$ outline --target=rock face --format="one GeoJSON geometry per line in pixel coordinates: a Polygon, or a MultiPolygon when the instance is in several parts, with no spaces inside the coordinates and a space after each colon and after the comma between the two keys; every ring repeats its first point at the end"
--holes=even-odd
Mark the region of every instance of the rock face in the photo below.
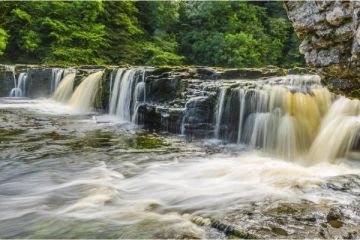
{"type": "MultiPolygon", "coordinates": [[[[309,69],[292,69],[288,70],[275,67],[230,69],[199,67],[162,67],[158,68],[148,67],[132,67],[131,69],[139,69],[137,78],[144,72],[144,77],[146,101],[139,104],[138,108],[130,111],[132,115],[136,109],[137,115],[134,121],[150,130],[185,134],[188,138],[197,137],[212,137],[214,133],[214,124],[219,94],[222,88],[227,87],[223,111],[230,112],[222,118],[219,127],[221,131],[220,137],[236,142],[239,116],[239,92],[237,88],[242,84],[247,88],[259,81],[270,77],[283,76],[287,74],[306,73],[309,69]]],[[[41,97],[50,97],[53,92],[50,87],[55,81],[56,73],[59,73],[59,78],[65,77],[67,71],[76,70],[76,76],[73,88],[80,84],[81,80],[90,73],[101,69],[105,70],[99,91],[96,97],[94,106],[97,112],[109,113],[109,106],[114,77],[120,68],[116,66],[80,66],[69,68],[23,65],[8,66],[0,64],[0,97],[7,97],[20,75],[26,73],[28,77],[24,92],[24,97],[36,98],[41,97]]],[[[134,94],[130,94],[130,105],[135,106],[137,101],[134,94]]],[[[136,84],[132,84],[134,90],[136,84]]]]}
{"type": "Polygon", "coordinates": [[[223,111],[229,113],[222,116],[219,128],[221,133],[218,137],[236,142],[237,138],[239,115],[239,90],[240,85],[245,88],[256,88],[256,82],[272,77],[278,77],[290,74],[308,73],[310,69],[282,69],[278,67],[229,69],[201,67],[181,67],[177,68],[160,68],[148,69],[145,76],[146,94],[146,103],[141,105],[138,110],[139,123],[143,124],[146,129],[157,130],[175,133],[180,133],[189,138],[208,138],[214,136],[214,122],[216,119],[219,96],[222,88],[227,88],[224,100],[223,111]]]}
{"type": "Polygon", "coordinates": [[[323,0],[321,1],[285,1],[285,7],[287,11],[289,19],[293,22],[294,29],[298,36],[303,40],[300,46],[300,51],[305,57],[306,62],[311,66],[318,69],[323,81],[332,91],[352,97],[360,98],[360,1],[333,1],[323,0]]]}

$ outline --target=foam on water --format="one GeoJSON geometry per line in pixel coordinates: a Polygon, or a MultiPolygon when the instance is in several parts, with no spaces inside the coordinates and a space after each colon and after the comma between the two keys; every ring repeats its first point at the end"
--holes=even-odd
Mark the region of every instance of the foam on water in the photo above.
{"type": "Polygon", "coordinates": [[[0,98],[0,109],[24,109],[27,111],[34,111],[32,112],[47,114],[54,115],[71,114],[69,115],[79,114],[79,111],[78,111],[70,106],[57,102],[54,101],[50,99],[20,99],[4,98],[0,98]]]}
{"type": "Polygon", "coordinates": [[[297,202],[301,200],[309,200],[315,203],[339,203],[348,204],[358,199],[354,197],[339,195],[325,191],[321,186],[330,177],[347,174],[360,174],[359,168],[344,164],[338,165],[320,164],[309,167],[302,167],[296,164],[266,157],[253,152],[233,157],[221,154],[206,158],[177,160],[169,162],[155,162],[143,168],[136,176],[127,176],[120,168],[115,170],[103,162],[98,162],[93,168],[81,163],[71,167],[77,169],[76,174],[64,174],[60,182],[54,181],[37,181],[41,179],[50,179],[60,174],[58,166],[53,169],[54,172],[49,175],[42,171],[32,173],[27,179],[23,186],[13,185],[13,191],[23,189],[21,195],[7,196],[6,203],[0,207],[2,214],[1,220],[7,220],[20,217],[31,213],[44,215],[51,218],[76,219],[83,221],[100,220],[121,226],[135,225],[147,221],[161,222],[170,228],[179,224],[185,226],[186,231],[195,231],[198,236],[203,235],[202,230],[195,226],[182,216],[184,213],[205,216],[227,212],[252,202],[260,202],[270,199],[283,199],[289,202],[297,202]],[[60,196],[59,204],[52,207],[46,207],[48,199],[52,196],[60,196]],[[25,190],[27,185],[31,187],[31,191],[25,190]],[[61,201],[68,198],[72,201],[61,201]],[[40,203],[45,204],[42,208],[40,203]]]}

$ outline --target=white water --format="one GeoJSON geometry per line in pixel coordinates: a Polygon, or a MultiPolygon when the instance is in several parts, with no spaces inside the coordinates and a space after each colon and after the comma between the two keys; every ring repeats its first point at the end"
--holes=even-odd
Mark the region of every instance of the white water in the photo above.
{"type": "Polygon", "coordinates": [[[244,122],[245,102],[246,95],[246,91],[243,89],[239,89],[239,108],[240,106],[239,115],[239,123],[238,130],[237,143],[240,144],[241,142],[242,131],[244,122]]]}
{"type": "MultiPolygon", "coordinates": [[[[110,84],[111,90],[110,100],[109,105],[109,113],[113,115],[115,115],[119,97],[120,90],[120,86],[121,80],[125,71],[125,69],[123,68],[119,68],[115,76],[113,83],[110,84]]],[[[127,70],[126,72],[127,76],[129,73],[127,70]]]]}
{"type": "Polygon", "coordinates": [[[138,108],[142,105],[140,104],[145,103],[146,99],[145,93],[146,91],[145,87],[145,83],[144,81],[142,82],[138,82],[135,89],[134,98],[134,105],[132,109],[133,109],[132,120],[130,120],[134,123],[138,124],[137,120],[138,118],[138,108]]]}
{"type": "Polygon", "coordinates": [[[222,88],[220,91],[220,93],[218,99],[218,103],[216,113],[215,131],[214,132],[215,138],[219,138],[221,122],[223,114],[224,108],[225,99],[226,93],[226,88],[222,88]]]}
{"type": "MultiPolygon", "coordinates": [[[[141,152],[121,150],[121,144],[108,147],[94,148],[90,144],[78,149],[71,144],[78,146],[79,140],[89,143],[97,137],[91,130],[101,128],[86,120],[87,116],[82,119],[62,116],[68,111],[69,107],[41,100],[17,101],[9,98],[0,103],[0,109],[14,109],[14,127],[21,127],[21,118],[29,109],[38,120],[24,121],[34,124],[35,128],[28,127],[27,135],[19,136],[13,143],[21,141],[18,146],[1,151],[0,183],[0,235],[4,238],[162,238],[207,238],[206,229],[193,224],[189,219],[189,215],[217,218],[222,219],[241,210],[256,209],[253,213],[259,216],[255,224],[264,219],[277,222],[277,218],[271,219],[266,203],[286,202],[290,207],[307,200],[313,205],[326,206],[352,204],[358,202],[358,187],[350,191],[337,191],[324,187],[331,177],[360,173],[359,163],[355,161],[344,161],[340,163],[319,162],[305,167],[293,162],[284,161],[255,150],[233,154],[199,155],[187,145],[177,151],[168,150],[163,152],[141,152]],[[65,140],[43,140],[44,134],[54,131],[69,138],[65,140]],[[35,146],[39,148],[29,153],[27,149],[35,146]],[[46,125],[47,115],[51,115],[51,122],[46,125]],[[79,132],[80,127],[82,132],[78,136],[72,132],[79,132]],[[53,116],[57,114],[61,116],[58,120],[53,116]],[[85,138],[86,130],[91,133],[85,138]]],[[[340,98],[332,106],[324,122],[332,122],[334,114],[342,113],[342,116],[353,118],[359,114],[358,102],[340,98]]],[[[288,132],[290,117],[283,117],[284,133],[288,132]]],[[[258,116],[257,128],[261,129],[261,120],[267,113],[258,116]]],[[[300,222],[296,227],[299,231],[309,226],[300,222]]],[[[106,130],[106,134],[116,134],[116,128],[106,130]]],[[[239,223],[244,215],[239,214],[234,223],[239,223]]],[[[315,216],[323,216],[323,213],[311,212],[315,216]]],[[[112,140],[120,141],[117,134],[112,140]]],[[[282,227],[289,227],[285,221],[282,227]]],[[[323,146],[329,142],[322,140],[323,146]]],[[[354,222],[358,221],[354,213],[354,222]]],[[[238,227],[243,228],[245,224],[238,227]]]]}
{"type": "Polygon", "coordinates": [[[9,95],[11,97],[25,97],[26,95],[26,85],[28,77],[28,74],[26,73],[20,73],[17,80],[14,76],[14,87],[11,91],[9,95]]]}
{"type": "Polygon", "coordinates": [[[53,93],[54,93],[58,86],[60,82],[62,75],[63,77],[64,69],[60,68],[52,68],[51,71],[51,77],[50,92],[53,93]]]}
{"type": "MultiPolygon", "coordinates": [[[[254,148],[259,148],[275,156],[290,160],[294,160],[306,164],[315,164],[321,162],[335,162],[339,159],[351,157],[358,159],[360,158],[359,152],[353,149],[355,145],[359,148],[360,132],[360,101],[347,99],[343,97],[338,99],[325,88],[321,86],[319,77],[310,75],[300,76],[293,76],[289,76],[269,79],[264,82],[260,81],[255,83],[255,87],[242,87],[238,88],[239,110],[237,141],[238,145],[242,143],[254,148]]],[[[224,87],[220,93],[217,105],[215,123],[215,137],[220,138],[222,119],[235,110],[227,108],[230,112],[223,111],[231,94],[225,94],[224,87]]]]}
{"type": "Polygon", "coordinates": [[[139,107],[141,103],[145,102],[146,98],[145,93],[145,69],[141,68],[133,68],[129,69],[119,68],[110,87],[111,93],[109,107],[109,114],[113,115],[117,117],[122,120],[136,123],[138,117],[137,112],[139,107]],[[141,81],[137,78],[137,74],[141,71],[142,75],[141,81]]]}
{"type": "MultiPolygon", "coordinates": [[[[311,147],[307,158],[312,162],[322,162],[326,161],[335,162],[337,158],[344,158],[349,156],[352,151],[352,147],[360,140],[360,100],[351,100],[340,96],[332,105],[329,111],[322,122],[319,132],[311,147]]],[[[359,152],[356,158],[359,159],[359,152]]]]}
{"type": "Polygon", "coordinates": [[[92,111],[94,106],[95,100],[96,97],[98,92],[100,81],[103,75],[104,71],[102,70],[91,74],[83,79],[79,86],[76,88],[69,101],[68,102],[71,106],[81,111],[85,112],[92,111]]]}
{"type": "Polygon", "coordinates": [[[71,96],[73,92],[74,85],[74,81],[76,76],[76,73],[68,73],[70,74],[66,74],[64,78],[61,81],[59,85],[56,89],[52,97],[55,101],[62,102],[64,103],[68,101],[71,96]]]}

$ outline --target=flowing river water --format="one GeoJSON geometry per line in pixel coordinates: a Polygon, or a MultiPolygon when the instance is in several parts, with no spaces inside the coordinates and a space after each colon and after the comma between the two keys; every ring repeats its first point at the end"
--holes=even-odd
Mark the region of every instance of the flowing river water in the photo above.
{"type": "MultiPolygon", "coordinates": [[[[53,99],[0,98],[0,238],[231,238],[235,237],[300,238],[355,238],[360,236],[360,163],[357,155],[349,154],[355,138],[357,127],[359,107],[358,102],[343,98],[332,101],[327,90],[313,88],[311,94],[291,93],[285,88],[270,88],[266,86],[257,92],[234,89],[242,101],[237,106],[244,104],[247,100],[257,103],[253,110],[251,104],[241,110],[237,124],[239,128],[234,135],[236,144],[224,144],[219,138],[223,137],[227,89],[222,87],[218,103],[214,134],[217,139],[197,140],[189,143],[183,136],[172,134],[154,134],[141,129],[134,124],[132,108],[137,109],[140,100],[132,105],[128,97],[111,97],[109,115],[89,112],[102,72],[97,72],[87,76],[71,97],[75,74],[71,73],[55,84],[60,90],[55,91],[53,99]],[[328,159],[328,161],[312,161],[304,152],[318,159],[328,159]],[[126,116],[124,121],[113,121],[117,115],[126,116]],[[87,99],[86,103],[81,103],[78,99],[87,99]],[[281,105],[282,98],[286,100],[285,106],[281,105]],[[328,139],[328,148],[323,139],[328,139]],[[88,111],[78,111],[83,107],[88,111]],[[245,121],[246,114],[251,116],[245,121]]],[[[133,70],[120,69],[115,77],[113,91],[127,95],[125,86],[130,89],[133,84],[125,84],[123,78],[134,74],[133,70]]],[[[145,102],[144,78],[135,89],[137,98],[145,102]]]]}
{"type": "Polygon", "coordinates": [[[134,128],[105,121],[98,115],[81,115],[70,107],[47,100],[15,100],[3,97],[0,101],[1,120],[0,131],[1,140],[0,163],[0,238],[200,238],[207,237],[226,238],[226,233],[206,223],[209,218],[266,237],[293,236],[318,236],[322,224],[327,222],[326,214],[338,207],[343,215],[341,220],[346,226],[339,228],[327,227],[332,234],[348,234],[358,230],[359,220],[360,167],[356,161],[344,161],[339,164],[322,163],[308,167],[274,158],[253,150],[241,150],[237,144],[220,148],[217,142],[184,143],[181,138],[174,136],[155,136],[134,128]]]}

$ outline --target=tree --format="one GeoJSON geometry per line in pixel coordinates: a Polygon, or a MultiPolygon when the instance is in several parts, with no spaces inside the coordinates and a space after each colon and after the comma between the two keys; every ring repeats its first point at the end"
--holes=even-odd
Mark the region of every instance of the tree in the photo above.
{"type": "Polygon", "coordinates": [[[286,18],[285,10],[276,2],[255,3],[243,2],[235,2],[225,1],[223,2],[188,2],[182,10],[181,22],[183,26],[179,35],[179,39],[181,48],[181,52],[186,58],[186,62],[190,64],[199,64],[215,66],[223,66],[234,67],[275,65],[281,64],[285,49],[290,37],[289,30],[292,30],[291,25],[286,18]]]}
{"type": "Polygon", "coordinates": [[[0,29],[0,56],[3,55],[6,48],[8,37],[8,36],[5,30],[1,28],[0,29]]]}
{"type": "Polygon", "coordinates": [[[167,1],[156,2],[152,1],[97,1],[89,1],[0,2],[0,54],[6,62],[62,64],[120,64],[153,65],[171,65],[188,64],[231,67],[253,67],[269,65],[296,66],[305,64],[298,50],[299,42],[286,15],[281,2],[253,2],[221,1],[217,2],[167,1]]]}
{"type": "Polygon", "coordinates": [[[138,18],[140,23],[146,34],[145,40],[146,42],[141,49],[144,55],[144,63],[148,65],[177,65],[182,64],[184,58],[178,54],[179,46],[177,39],[177,26],[179,23],[179,12],[180,2],[167,1],[157,2],[150,1],[148,2],[137,2],[136,5],[139,9],[138,18]]]}

